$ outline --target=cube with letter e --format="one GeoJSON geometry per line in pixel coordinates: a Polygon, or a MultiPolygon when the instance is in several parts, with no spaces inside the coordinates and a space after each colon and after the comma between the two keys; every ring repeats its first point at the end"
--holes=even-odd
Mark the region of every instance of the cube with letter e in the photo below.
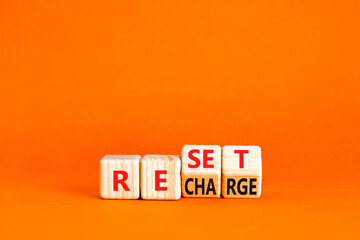
{"type": "Polygon", "coordinates": [[[222,196],[225,198],[259,198],[261,194],[262,168],[261,157],[261,150],[259,146],[224,146],[222,150],[222,196]]]}
{"type": "Polygon", "coordinates": [[[140,176],[139,169],[141,156],[137,155],[108,155],[101,159],[100,164],[100,196],[105,199],[138,199],[140,195],[140,188],[139,180],[140,176]]]}
{"type": "Polygon", "coordinates": [[[220,197],[221,177],[221,150],[220,146],[216,145],[184,145],[182,152],[182,168],[181,172],[182,182],[182,195],[185,197],[220,197]]]}
{"type": "Polygon", "coordinates": [[[162,200],[175,200],[180,199],[181,195],[181,184],[180,175],[181,161],[179,157],[174,155],[146,155],[140,160],[141,176],[141,196],[143,199],[162,200]]]}

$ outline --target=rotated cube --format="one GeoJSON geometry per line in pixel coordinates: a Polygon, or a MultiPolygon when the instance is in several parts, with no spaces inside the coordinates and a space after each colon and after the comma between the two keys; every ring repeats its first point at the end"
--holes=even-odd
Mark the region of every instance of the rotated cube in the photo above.
{"type": "Polygon", "coordinates": [[[216,145],[184,145],[182,152],[182,168],[181,172],[182,182],[182,195],[185,197],[220,197],[221,177],[221,150],[220,146],[216,145]]]}
{"type": "Polygon", "coordinates": [[[261,154],[261,150],[259,146],[224,146],[222,150],[222,196],[225,198],[259,198],[261,194],[262,171],[261,154]]]}

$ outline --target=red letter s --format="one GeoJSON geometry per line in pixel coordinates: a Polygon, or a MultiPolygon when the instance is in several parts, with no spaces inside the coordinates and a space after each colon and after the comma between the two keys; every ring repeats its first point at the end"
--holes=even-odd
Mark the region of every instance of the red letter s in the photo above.
{"type": "Polygon", "coordinates": [[[191,160],[195,161],[195,164],[193,165],[192,166],[189,162],[188,167],[191,168],[196,168],[200,166],[200,160],[193,155],[195,153],[200,153],[200,150],[196,149],[192,149],[194,150],[190,150],[188,154],[188,156],[191,160]]]}

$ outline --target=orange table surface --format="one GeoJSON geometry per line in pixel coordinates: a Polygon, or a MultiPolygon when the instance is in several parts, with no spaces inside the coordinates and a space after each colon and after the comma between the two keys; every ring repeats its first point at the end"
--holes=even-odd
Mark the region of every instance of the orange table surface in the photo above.
{"type": "Polygon", "coordinates": [[[359,65],[360,47],[360,1],[337,1],[97,1],[14,1],[0,0],[0,239],[220,239],[359,239],[360,230],[360,160],[360,69],[359,65]],[[202,199],[182,198],[178,201],[104,200],[99,198],[99,161],[105,154],[180,154],[183,144],[258,145],[262,148],[263,174],[262,195],[260,199],[202,199]]]}

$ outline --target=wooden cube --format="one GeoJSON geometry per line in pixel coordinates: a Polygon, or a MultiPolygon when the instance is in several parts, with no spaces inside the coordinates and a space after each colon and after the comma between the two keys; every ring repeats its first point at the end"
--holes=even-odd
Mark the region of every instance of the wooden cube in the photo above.
{"type": "Polygon", "coordinates": [[[262,171],[261,156],[261,150],[259,146],[224,146],[222,150],[222,196],[225,198],[259,198],[261,194],[262,171]]]}
{"type": "Polygon", "coordinates": [[[179,156],[169,155],[146,155],[140,160],[141,176],[141,196],[143,199],[162,200],[175,200],[180,199],[181,195],[181,184],[180,175],[181,161],[179,156]]]}
{"type": "Polygon", "coordinates": [[[182,152],[182,168],[181,172],[182,182],[182,195],[185,197],[220,197],[221,177],[221,150],[220,146],[214,145],[184,145],[182,152]]]}
{"type": "Polygon", "coordinates": [[[100,162],[100,196],[105,199],[138,199],[140,194],[139,183],[140,178],[140,174],[139,169],[141,156],[137,155],[106,155],[100,162]]]}

